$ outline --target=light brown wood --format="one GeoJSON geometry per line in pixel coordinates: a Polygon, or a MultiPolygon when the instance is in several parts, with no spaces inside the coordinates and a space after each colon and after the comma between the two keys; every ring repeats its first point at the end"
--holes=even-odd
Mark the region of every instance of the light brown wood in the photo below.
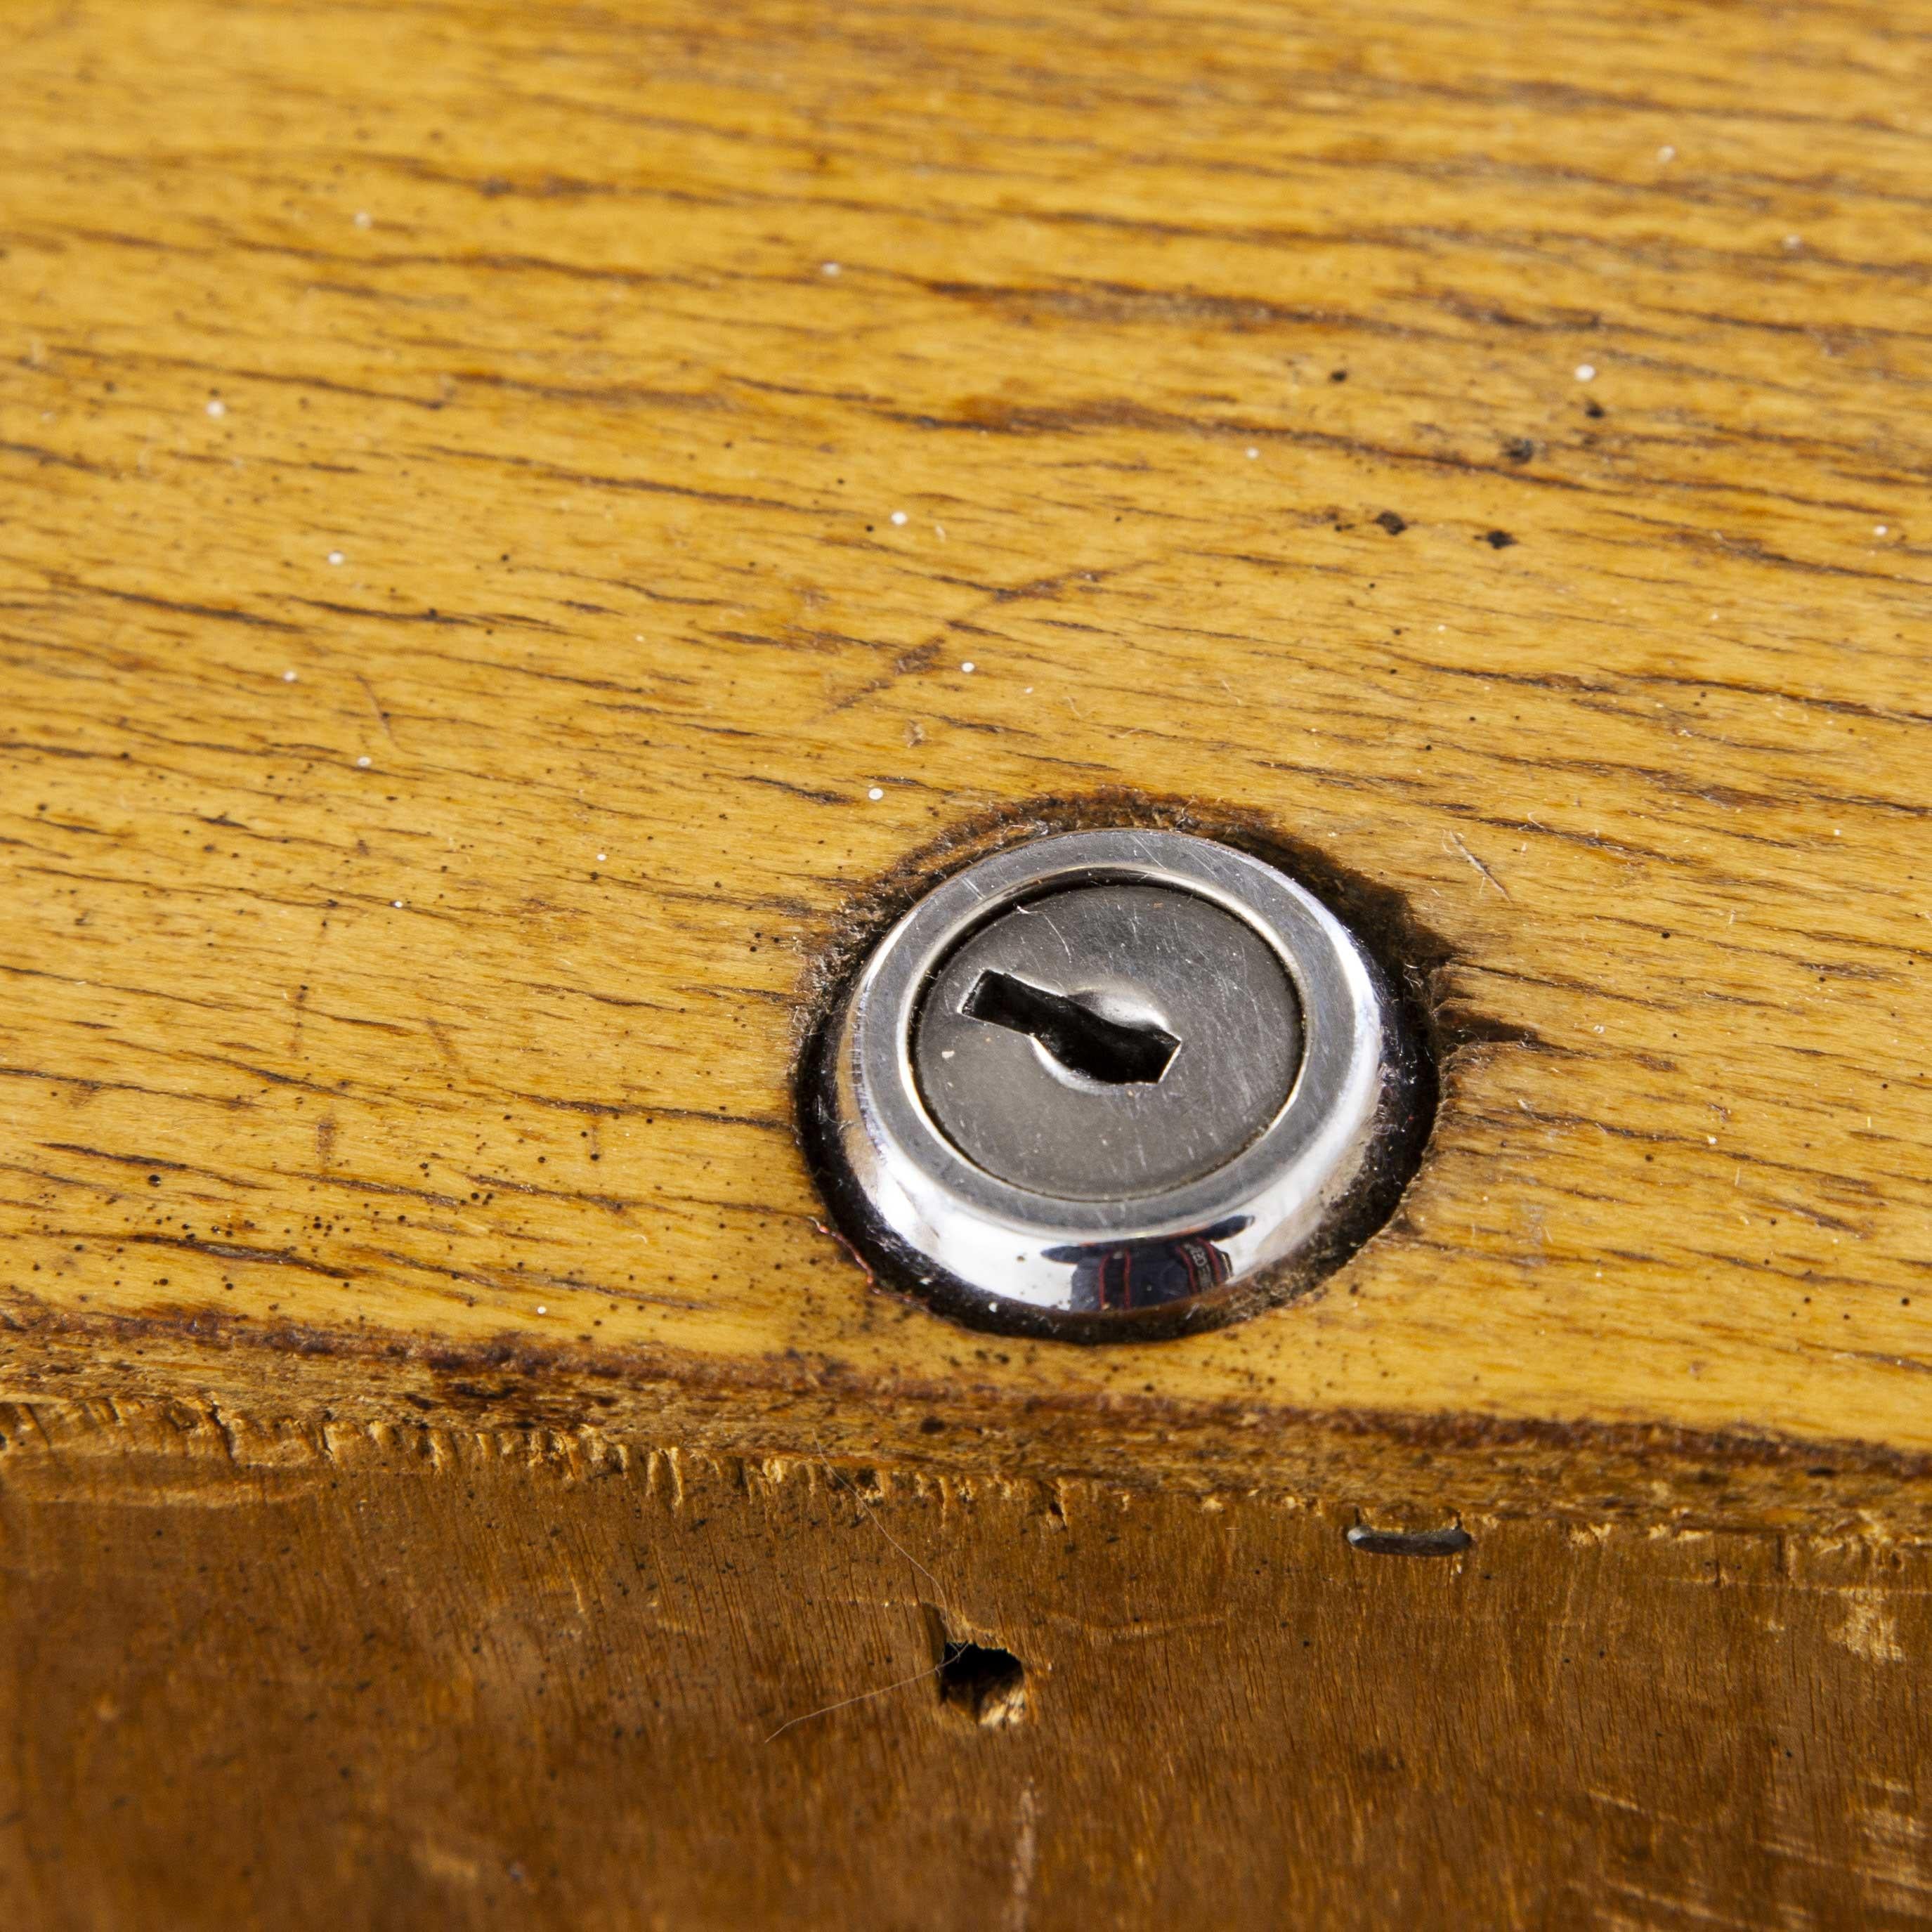
{"type": "Polygon", "coordinates": [[[14,5],[1,130],[4,458],[7,1389],[14,1394],[190,1393],[246,1409],[605,1423],[723,1449],[829,1445],[1175,1479],[1322,1482],[1445,1426],[1480,1447],[1472,1502],[1568,1468],[1568,1430],[1688,1432],[1690,1465],[1826,1444],[1886,1496],[1932,1450],[1924,997],[1927,40],[1893,10],[1422,10],[1394,24],[1341,8],[905,15],[892,11],[14,5]],[[1460,1032],[1435,1144],[1399,1222],[1312,1301],[1156,1352],[992,1342],[877,1292],[827,1235],[790,1136],[788,1075],[813,970],[868,885],[1029,806],[1119,788],[1153,813],[1251,818],[1402,897],[1444,949],[1435,994],[1460,1032]]]}
{"type": "Polygon", "coordinates": [[[1925,890],[1931,34],[1922,8],[1244,5],[953,8],[7,1],[0,45],[0,1901],[22,1925],[718,1925],[1902,1927],[1927,1918],[1932,1202],[1925,890]],[[1224,1333],[1144,1348],[1083,1351],[972,1334],[873,1285],[828,1232],[791,1132],[794,1057],[840,962],[922,878],[1027,828],[1102,816],[1262,837],[1407,934],[1447,1054],[1435,1140],[1397,1218],[1318,1294],[1224,1333]],[[948,1640],[1010,1650],[1025,1676],[943,1700],[933,1665],[948,1640]],[[1473,1536],[1441,1560],[1352,1550],[1354,1522],[1473,1536]]]}
{"type": "Polygon", "coordinates": [[[1327,1426],[1659,1428],[1929,1451],[1924,959],[1924,43],[1892,11],[1759,14],[1421,11],[1396,30],[1342,9],[924,17],[794,9],[559,14],[454,5],[297,10],[176,2],[132,10],[14,7],[4,134],[6,476],[8,1388],[207,1390],[233,1406],[395,1410],[397,1387],[452,1418],[595,1415],[728,1447],[849,1439],[932,1454],[915,1420],[936,1402],[1027,1466],[1316,1474],[1327,1426]],[[877,1294],[825,1234],[790,1136],[786,1078],[808,970],[860,888],[989,814],[1109,787],[1259,818],[1405,897],[1447,948],[1438,997],[1506,1040],[1456,1054],[1438,1138],[1402,1220],[1316,1301],[1151,1355],[989,1343],[877,1294]]]}

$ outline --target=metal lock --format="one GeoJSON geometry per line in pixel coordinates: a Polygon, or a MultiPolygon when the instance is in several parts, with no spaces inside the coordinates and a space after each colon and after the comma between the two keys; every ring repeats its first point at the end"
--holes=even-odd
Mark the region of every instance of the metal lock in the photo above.
{"type": "Polygon", "coordinates": [[[884,935],[831,1018],[812,1072],[806,1124],[820,1175],[848,1234],[885,1273],[982,1326],[1094,1340],[1173,1333],[1230,1319],[1303,1286],[1350,1251],[1393,1206],[1426,1121],[1422,1063],[1383,975],[1352,934],[1306,890],[1256,856],[1178,832],[1112,829],[1051,836],[994,854],[942,882],[884,935]]]}

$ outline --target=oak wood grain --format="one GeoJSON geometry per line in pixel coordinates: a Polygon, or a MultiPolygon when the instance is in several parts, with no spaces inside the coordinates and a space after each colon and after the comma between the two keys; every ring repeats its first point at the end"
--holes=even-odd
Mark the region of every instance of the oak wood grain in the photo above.
{"type": "Polygon", "coordinates": [[[1225,1498],[700,1455],[569,1434],[369,1425],[250,1426],[202,1409],[46,1405],[0,1416],[0,1906],[32,1927],[848,1928],[1904,1928],[1926,1922],[1932,1580],[1923,1543],[1471,1519],[1472,1546],[1448,1558],[1366,1554],[1344,1540],[1352,1513],[1259,1496],[1225,1498]],[[948,1641],[1004,1649],[1024,1672],[1024,1710],[988,1724],[942,1696],[936,1666],[948,1641]]]}
{"type": "Polygon", "coordinates": [[[896,8],[13,3],[0,92],[0,796],[5,1391],[20,1399],[187,1396],[234,1414],[601,1427],[656,1442],[1357,1498],[1750,1524],[1924,1522],[1932,1430],[1926,965],[1928,28],[1913,8],[1662,6],[896,8]],[[1264,828],[1401,900],[1438,948],[1430,982],[1452,1045],[1434,1143],[1398,1219],[1318,1295],[1228,1332],[1145,1350],[1082,1352],[978,1336],[876,1288],[827,1234],[790,1131],[790,1067],[830,957],[916,867],[1118,791],[1118,812],[1264,828]]]}

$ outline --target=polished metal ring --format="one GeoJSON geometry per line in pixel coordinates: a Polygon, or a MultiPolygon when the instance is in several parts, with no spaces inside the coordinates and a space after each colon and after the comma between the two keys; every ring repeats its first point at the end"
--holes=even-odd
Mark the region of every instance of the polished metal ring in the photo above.
{"type": "Polygon", "coordinates": [[[886,932],[832,1014],[810,1072],[806,1120],[814,1162],[842,1225],[886,1275],[980,1325],[1090,1340],[1171,1334],[1222,1322],[1295,1292],[1330,1268],[1386,1217],[1427,1124],[1421,1058],[1384,975],[1351,932],[1310,892],[1266,861],[1215,842],[1172,832],[1120,829],[1052,835],[999,852],[944,880],[886,932]],[[1190,1046],[1161,1016],[1188,1001],[1217,1022],[1172,1094],[1154,1084],[1160,1054],[1118,1077],[1060,1064],[1041,1042],[1058,1039],[1055,1018],[1131,1042],[1153,1038],[1183,1056],[1190,1046]],[[1120,1173],[1109,1176],[1106,1155],[1034,1158],[1056,1178],[1042,1185],[1027,1172],[1024,1120],[998,1117],[1052,1099],[1060,1127],[1119,1125],[1120,1173]],[[1048,1018],[1016,1019],[970,1002],[954,985],[975,947],[988,958],[1020,958],[1021,974],[992,974],[1048,1018]],[[940,1056],[929,1051],[922,1079],[919,1030],[941,1024],[955,1053],[989,1057],[962,1098],[932,1084],[940,1056]],[[1246,1091],[1248,1060],[1291,1052],[1282,1093],[1246,1091]],[[1170,1158],[1172,1144],[1198,1128],[1204,1145],[1233,1150],[1198,1173],[1170,1158]],[[1255,987],[1255,939],[1278,965],[1292,992],[1280,1002],[1255,987]],[[1114,934],[1104,956],[1080,957],[1080,932],[1114,934]],[[1106,1077],[1142,1079],[1148,1100],[1108,1091],[1106,1077]],[[1252,1122],[1213,1118],[1217,1108],[1260,1107],[1252,1122]],[[1023,1150],[1006,1158],[969,1153],[963,1142],[1023,1150]],[[1211,1005],[1231,982],[1247,1006],[1211,1005]],[[1135,1172],[1165,1164],[1149,1189],[1135,1186],[1135,1172]],[[929,1010],[938,986],[947,988],[944,1013],[929,1010]]]}

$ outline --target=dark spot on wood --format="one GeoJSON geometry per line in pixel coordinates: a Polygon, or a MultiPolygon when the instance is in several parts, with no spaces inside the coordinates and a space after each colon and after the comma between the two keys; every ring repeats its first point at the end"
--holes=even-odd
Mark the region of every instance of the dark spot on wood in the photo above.
{"type": "Polygon", "coordinates": [[[940,1706],[984,1728],[994,1729],[1017,1724],[1028,1715],[1027,1673],[1022,1661],[1006,1648],[950,1635],[940,1611],[928,1605],[924,1609],[929,1639],[933,1646],[940,1706]]]}
{"type": "Polygon", "coordinates": [[[1377,1530],[1358,1524],[1346,1531],[1346,1540],[1353,1549],[1370,1554],[1417,1556],[1440,1556],[1458,1554],[1472,1546],[1474,1538],[1457,1525],[1424,1532],[1404,1532],[1377,1530]]]}

